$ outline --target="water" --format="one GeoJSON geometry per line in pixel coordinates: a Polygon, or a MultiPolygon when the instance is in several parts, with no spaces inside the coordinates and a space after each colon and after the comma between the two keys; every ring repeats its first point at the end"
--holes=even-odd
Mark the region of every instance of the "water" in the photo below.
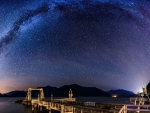
{"type": "MultiPolygon", "coordinates": [[[[25,105],[15,103],[16,99],[17,100],[22,98],[0,98],[0,113],[33,113],[31,109],[31,107],[23,106],[25,105]]],[[[119,98],[103,97],[79,97],[78,96],[77,101],[90,101],[102,103],[109,103],[124,104],[128,104],[130,103],[129,98],[119,98]]],[[[41,111],[43,112],[35,111],[33,112],[35,113],[48,113],[48,111],[46,110],[41,111]]],[[[60,112],[52,111],[52,113],[58,113],[60,112]]]]}
{"type": "MultiPolygon", "coordinates": [[[[31,107],[28,107],[21,104],[15,103],[16,99],[17,100],[22,98],[0,98],[0,113],[33,113],[31,107]]],[[[48,111],[46,110],[41,111],[43,112],[38,111],[34,111],[34,113],[48,113],[48,111]]],[[[54,113],[53,111],[52,113],[54,113]]]]}
{"type": "Polygon", "coordinates": [[[18,99],[16,98],[0,98],[0,113],[18,113],[16,112],[21,113],[28,113],[30,112],[25,112],[29,109],[25,109],[23,108],[25,107],[20,104],[15,104],[14,101],[18,99]]]}

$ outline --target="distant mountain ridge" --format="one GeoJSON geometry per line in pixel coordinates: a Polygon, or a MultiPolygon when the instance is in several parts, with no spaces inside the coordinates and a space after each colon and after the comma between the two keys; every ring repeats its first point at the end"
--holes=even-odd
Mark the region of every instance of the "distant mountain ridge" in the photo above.
{"type": "Polygon", "coordinates": [[[93,87],[85,87],[75,84],[71,84],[73,85],[66,85],[59,88],[58,88],[57,92],[54,93],[54,95],[61,96],[66,96],[67,95],[68,97],[68,92],[70,88],[72,89],[73,93],[73,95],[76,97],[80,97],[78,96],[83,97],[81,96],[86,97],[93,97],[91,96],[96,97],[100,97],[98,96],[103,97],[110,97],[110,95],[106,92],[100,89],[93,87]]]}
{"type": "Polygon", "coordinates": [[[136,96],[134,92],[133,94],[133,92],[122,89],[117,89],[119,90],[111,90],[107,92],[112,96],[123,97],[129,97],[136,96]]]}
{"type": "Polygon", "coordinates": [[[8,95],[10,97],[26,97],[27,93],[27,91],[12,91],[8,93],[5,94],[8,95]]]}
{"type": "MultiPolygon", "coordinates": [[[[52,93],[54,97],[68,97],[68,93],[70,88],[72,89],[73,95],[75,97],[110,97],[116,95],[118,96],[116,97],[126,97],[135,96],[135,94],[133,92],[121,89],[115,90],[111,90],[106,92],[102,90],[95,87],[86,87],[75,84],[71,84],[73,85],[65,85],[61,87],[57,88],[57,87],[48,86],[50,85],[43,87],[36,87],[39,88],[43,88],[45,98],[46,97],[50,97],[52,93]]],[[[5,97],[7,94],[10,97],[26,97],[27,93],[27,91],[13,91],[6,93],[5,97]]],[[[34,97],[38,97],[36,96],[40,93],[37,91],[32,91],[32,92],[31,96],[34,97]]],[[[0,97],[2,97],[1,94],[0,97]]]]}
{"type": "MultiPolygon", "coordinates": [[[[75,97],[83,97],[81,96],[86,97],[110,97],[110,95],[106,92],[100,89],[93,87],[85,87],[75,84],[71,84],[73,85],[65,85],[59,88],[50,86],[42,87],[36,87],[39,88],[43,88],[45,98],[46,97],[50,97],[52,93],[54,97],[68,97],[68,93],[70,88],[72,89],[73,95],[75,97]]],[[[6,93],[6,94],[11,97],[25,97],[27,95],[27,91],[12,91],[8,93],[6,93]]],[[[36,98],[39,92],[37,91],[33,91],[31,95],[33,96],[31,97],[35,97],[36,95],[36,98]]]]}
{"type": "Polygon", "coordinates": [[[1,94],[0,92],[0,97],[7,97],[9,96],[5,94],[1,94]]]}
{"type": "Polygon", "coordinates": [[[7,94],[5,95],[11,96],[15,95],[17,93],[26,92],[28,91],[24,91],[14,90],[16,91],[12,91],[4,94],[7,94]]]}

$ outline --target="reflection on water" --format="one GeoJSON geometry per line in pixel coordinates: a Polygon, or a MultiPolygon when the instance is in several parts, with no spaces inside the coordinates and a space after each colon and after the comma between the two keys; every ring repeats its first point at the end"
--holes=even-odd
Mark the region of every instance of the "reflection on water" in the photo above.
{"type": "MultiPolygon", "coordinates": [[[[17,100],[22,98],[0,98],[0,113],[33,113],[31,109],[31,107],[29,107],[19,104],[15,103],[13,103],[17,100]]],[[[78,96],[77,101],[90,101],[104,103],[112,103],[125,104],[129,104],[129,98],[113,98],[103,97],[105,98],[101,97],[79,97],[78,96]]],[[[34,113],[48,113],[48,111],[47,110],[43,110],[42,112],[35,110],[34,113]]],[[[54,111],[51,112],[54,113],[58,113],[60,112],[54,111]]]]}

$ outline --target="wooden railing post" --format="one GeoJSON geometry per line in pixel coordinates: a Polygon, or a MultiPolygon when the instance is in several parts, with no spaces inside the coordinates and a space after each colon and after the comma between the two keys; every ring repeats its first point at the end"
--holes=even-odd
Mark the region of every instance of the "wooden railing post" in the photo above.
{"type": "Polygon", "coordinates": [[[61,105],[61,113],[64,113],[64,105],[61,105]]]}
{"type": "Polygon", "coordinates": [[[138,106],[138,110],[137,113],[141,112],[140,111],[140,106],[138,106]]]}
{"type": "Polygon", "coordinates": [[[124,113],[127,113],[127,105],[124,105],[124,113]]]}

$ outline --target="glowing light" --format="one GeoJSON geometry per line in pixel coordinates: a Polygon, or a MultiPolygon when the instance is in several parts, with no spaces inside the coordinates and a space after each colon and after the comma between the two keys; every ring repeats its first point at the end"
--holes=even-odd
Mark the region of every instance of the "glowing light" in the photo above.
{"type": "Polygon", "coordinates": [[[116,95],[111,96],[114,98],[115,98],[118,96],[116,95]]]}

